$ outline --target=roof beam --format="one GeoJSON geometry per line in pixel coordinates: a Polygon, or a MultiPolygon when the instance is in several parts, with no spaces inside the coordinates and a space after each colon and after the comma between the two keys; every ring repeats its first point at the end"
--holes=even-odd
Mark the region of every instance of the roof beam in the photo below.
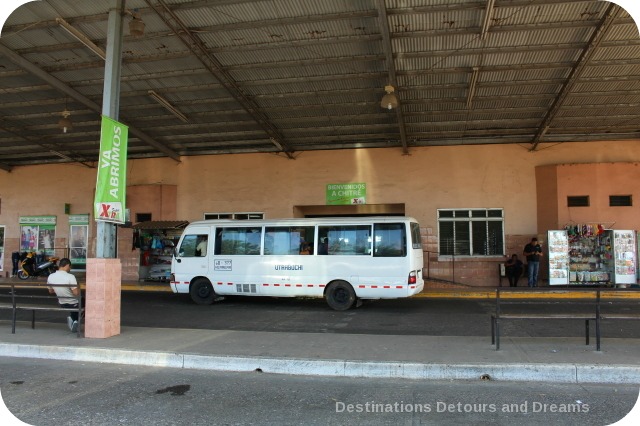
{"type": "MultiPolygon", "coordinates": [[[[86,167],[91,168],[95,168],[95,166],[91,165],[87,160],[83,158],[78,154],[71,152],[67,149],[64,150],[69,152],[68,154],[64,154],[59,151],[60,148],[56,145],[51,143],[50,144],[46,144],[36,141],[31,137],[24,136],[25,133],[23,129],[17,127],[5,119],[0,117],[1,129],[8,133],[13,135],[18,138],[31,144],[35,144],[61,158],[84,165],[86,167]]],[[[10,169],[6,171],[11,171],[10,169]]]]}
{"type": "MultiPolygon", "coordinates": [[[[385,0],[377,0],[378,18],[383,39],[382,41],[383,49],[385,54],[388,71],[388,79],[390,85],[397,89],[397,83],[393,49],[389,27],[385,0]]],[[[396,112],[403,153],[405,155],[409,154],[408,148],[405,123],[402,108],[402,103],[399,102],[396,112]]]]}
{"type": "Polygon", "coordinates": [[[294,160],[293,149],[285,142],[284,137],[258,105],[244,93],[235,80],[225,68],[208,50],[204,44],[176,15],[163,0],[157,0],[157,4],[152,4],[150,0],[144,0],[164,22],[210,72],[211,74],[259,125],[264,130],[272,144],[289,158],[294,160]]]}
{"type": "Polygon", "coordinates": [[[561,89],[540,125],[532,141],[532,146],[529,151],[535,151],[544,136],[550,127],[553,120],[560,110],[564,102],[582,73],[592,58],[594,53],[606,35],[622,8],[611,2],[607,8],[600,22],[596,28],[571,71],[565,83],[561,89]]]}
{"type": "MultiPolygon", "coordinates": [[[[93,111],[100,115],[102,111],[101,106],[63,82],[32,63],[0,43],[0,54],[4,56],[17,65],[44,81],[52,87],[87,107],[93,111]]],[[[140,130],[134,127],[129,125],[129,132],[144,141],[144,142],[170,157],[180,163],[180,156],[174,151],[150,137],[140,130]]]]}

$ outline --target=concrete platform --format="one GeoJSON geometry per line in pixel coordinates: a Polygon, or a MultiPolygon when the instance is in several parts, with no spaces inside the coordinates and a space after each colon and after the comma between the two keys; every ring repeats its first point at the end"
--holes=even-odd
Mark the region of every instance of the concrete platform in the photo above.
{"type": "MultiPolygon", "coordinates": [[[[107,339],[77,338],[60,324],[40,322],[33,331],[28,322],[19,322],[15,335],[10,333],[10,322],[0,320],[0,356],[53,359],[227,371],[262,371],[267,373],[359,377],[395,377],[420,380],[428,379],[449,380],[490,380],[583,383],[640,383],[640,339],[626,338],[602,338],[602,351],[595,351],[595,344],[586,347],[583,338],[502,337],[500,352],[491,343],[487,325],[487,336],[446,336],[271,332],[166,328],[122,327],[121,334],[107,339]]],[[[495,287],[459,289],[427,289],[415,298],[495,298],[495,287]]],[[[122,284],[123,291],[170,291],[168,283],[142,282],[127,282],[122,284]]],[[[565,297],[579,295],[580,291],[558,293],[549,287],[549,292],[531,294],[531,297],[565,297]]],[[[42,286],[46,282],[41,278],[31,283],[42,286]]],[[[630,297],[638,298],[640,292],[633,292],[630,297]]]]}
{"type": "Polygon", "coordinates": [[[640,383],[640,339],[603,339],[603,350],[598,353],[593,345],[586,347],[582,338],[503,338],[500,352],[490,344],[490,337],[363,335],[320,333],[288,333],[123,327],[120,335],[105,339],[77,338],[58,324],[38,323],[33,331],[27,322],[19,323],[15,336],[11,334],[9,321],[0,321],[0,356],[37,358],[227,371],[260,371],[270,373],[309,375],[452,380],[456,379],[583,383],[640,383]]]}

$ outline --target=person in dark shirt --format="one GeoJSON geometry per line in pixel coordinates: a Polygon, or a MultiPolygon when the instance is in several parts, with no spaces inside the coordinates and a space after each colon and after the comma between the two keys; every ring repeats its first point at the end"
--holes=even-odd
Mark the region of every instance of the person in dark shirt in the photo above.
{"type": "Polygon", "coordinates": [[[537,287],[539,268],[540,259],[543,255],[541,246],[536,237],[534,237],[529,244],[526,245],[523,252],[523,255],[526,256],[528,265],[528,287],[537,287]]]}
{"type": "Polygon", "coordinates": [[[522,275],[523,271],[523,262],[519,259],[517,254],[513,254],[511,258],[505,263],[505,270],[507,278],[508,278],[510,287],[517,287],[518,281],[522,275]]]}

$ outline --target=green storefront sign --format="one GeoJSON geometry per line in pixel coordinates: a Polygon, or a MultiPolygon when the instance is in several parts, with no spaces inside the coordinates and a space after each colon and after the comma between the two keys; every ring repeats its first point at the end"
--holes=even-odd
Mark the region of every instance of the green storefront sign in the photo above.
{"type": "Polygon", "coordinates": [[[343,205],[366,204],[366,183],[342,183],[338,184],[326,184],[326,205],[343,205]]]}
{"type": "Polygon", "coordinates": [[[101,129],[100,152],[94,207],[94,216],[96,221],[104,221],[118,223],[125,223],[126,175],[127,146],[128,136],[128,127],[103,115],[101,129]]]}

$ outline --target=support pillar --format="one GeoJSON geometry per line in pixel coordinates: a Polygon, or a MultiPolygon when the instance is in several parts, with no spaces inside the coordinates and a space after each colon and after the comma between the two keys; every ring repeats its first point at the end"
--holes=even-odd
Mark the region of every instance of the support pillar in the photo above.
{"type": "MultiPolygon", "coordinates": [[[[114,224],[98,220],[97,226],[96,245],[96,258],[87,259],[86,297],[85,316],[85,337],[92,338],[106,338],[120,334],[121,277],[122,267],[116,252],[116,229],[114,224]]],[[[108,22],[102,110],[103,115],[118,121],[123,37],[123,18],[126,14],[125,0],[111,0],[112,6],[109,12],[108,22]]]]}
{"type": "Polygon", "coordinates": [[[120,334],[121,292],[121,263],[119,259],[87,258],[85,326],[85,338],[107,338],[120,334]]]}

